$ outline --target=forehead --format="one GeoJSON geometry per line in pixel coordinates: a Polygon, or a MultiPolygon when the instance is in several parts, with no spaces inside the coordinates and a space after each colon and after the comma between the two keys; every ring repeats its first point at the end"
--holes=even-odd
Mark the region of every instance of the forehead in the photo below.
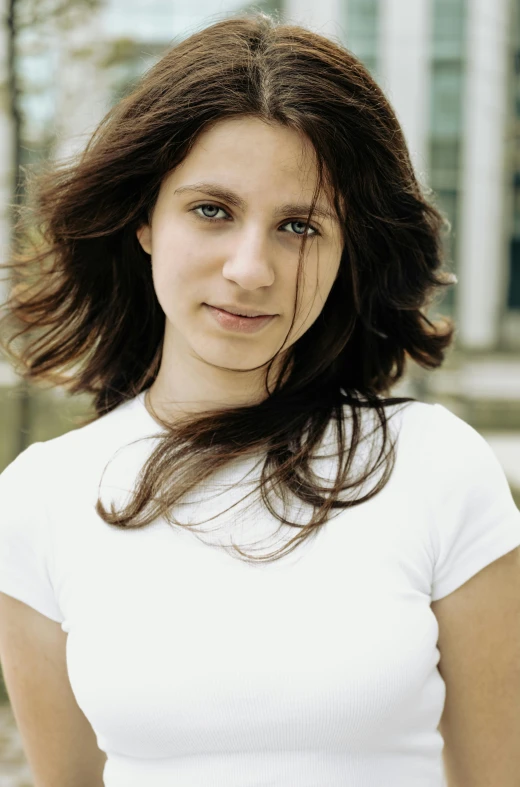
{"type": "Polygon", "coordinates": [[[200,154],[214,150],[229,153],[236,151],[237,145],[247,148],[252,154],[251,143],[256,144],[264,154],[271,153],[286,159],[289,165],[296,160],[300,163],[305,162],[310,168],[315,162],[315,153],[312,143],[303,133],[277,122],[268,122],[258,117],[252,116],[241,116],[229,118],[220,119],[203,130],[196,139],[192,151],[200,154]]]}
{"type": "MultiPolygon", "coordinates": [[[[164,178],[160,192],[171,194],[187,193],[186,186],[197,183],[213,183],[238,196],[244,206],[251,201],[257,204],[260,199],[277,206],[310,204],[318,180],[317,156],[311,141],[300,132],[277,123],[267,123],[256,117],[242,116],[217,121],[198,135],[184,160],[164,178]]],[[[317,201],[333,221],[337,220],[333,204],[332,193],[328,182],[324,182],[317,201]]]]}
{"type": "Polygon", "coordinates": [[[167,176],[176,182],[194,175],[201,180],[226,179],[227,185],[237,188],[241,186],[246,189],[249,184],[267,186],[270,182],[274,188],[290,187],[312,192],[317,182],[316,154],[311,143],[303,134],[280,124],[269,124],[257,118],[246,116],[220,120],[199,134],[185,159],[167,176]]]}

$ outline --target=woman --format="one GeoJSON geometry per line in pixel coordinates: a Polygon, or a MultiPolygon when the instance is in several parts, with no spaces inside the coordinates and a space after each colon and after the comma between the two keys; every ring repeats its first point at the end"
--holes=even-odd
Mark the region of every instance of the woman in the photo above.
{"type": "Polygon", "coordinates": [[[385,396],[404,373],[407,356],[426,368],[439,367],[454,335],[451,322],[431,322],[424,312],[449,279],[442,260],[442,217],[415,180],[402,133],[392,109],[361,63],[340,45],[306,30],[257,15],[219,22],[173,47],[106,117],[79,160],[41,174],[33,190],[42,243],[13,261],[19,279],[10,296],[5,346],[28,377],[93,395],[96,418],[63,436],[29,446],[1,475],[0,644],[6,684],[37,784],[104,784],[108,787],[245,787],[249,785],[441,787],[444,775],[460,784],[494,783],[509,787],[517,777],[520,692],[518,677],[520,574],[520,517],[497,459],[477,432],[442,406],[385,396]],[[23,348],[12,350],[16,337],[27,334],[23,348]]]}

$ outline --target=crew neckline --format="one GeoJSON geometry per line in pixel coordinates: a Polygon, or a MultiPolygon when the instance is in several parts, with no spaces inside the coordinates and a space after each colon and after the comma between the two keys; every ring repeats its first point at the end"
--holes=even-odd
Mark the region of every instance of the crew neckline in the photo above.
{"type": "Polygon", "coordinates": [[[147,389],[145,389],[138,394],[133,400],[139,405],[144,417],[148,422],[156,428],[159,428],[162,432],[166,433],[167,430],[165,428],[160,422],[155,419],[148,409],[145,402],[145,397],[147,389]]]}

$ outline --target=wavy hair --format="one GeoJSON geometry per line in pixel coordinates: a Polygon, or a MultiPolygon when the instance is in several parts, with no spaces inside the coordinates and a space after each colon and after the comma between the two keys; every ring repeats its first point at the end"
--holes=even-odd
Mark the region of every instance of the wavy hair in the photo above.
{"type": "Polygon", "coordinates": [[[382,491],[395,466],[395,445],[388,428],[387,406],[416,401],[409,397],[388,397],[389,389],[403,376],[408,357],[426,369],[441,366],[456,329],[451,319],[429,320],[427,311],[441,290],[452,282],[444,266],[443,230],[450,226],[427,190],[417,182],[401,128],[390,104],[363,64],[347,48],[307,29],[258,13],[227,18],[199,31],[171,47],[131,91],[108,112],[79,156],[62,163],[49,163],[32,178],[25,236],[8,265],[17,274],[2,322],[2,346],[25,378],[93,396],[95,420],[152,385],[160,366],[165,319],[154,290],[149,256],[141,248],[135,232],[151,216],[163,178],[185,159],[199,134],[221,119],[248,115],[296,130],[307,137],[315,150],[319,180],[307,222],[323,184],[330,188],[344,237],[339,272],[319,317],[287,351],[276,386],[257,404],[195,413],[171,424],[162,420],[165,431],[139,473],[130,499],[120,510],[106,509],[98,497],[96,511],[106,523],[119,528],[144,527],[160,516],[181,527],[192,527],[173,516],[173,509],[187,493],[233,459],[260,452],[264,460],[257,490],[272,515],[297,531],[282,550],[255,558],[233,544],[233,550],[248,560],[277,561],[325,523],[333,510],[358,505],[382,491]],[[360,474],[353,473],[355,455],[361,443],[361,415],[367,408],[375,414],[381,445],[374,462],[365,463],[360,474]],[[336,423],[337,473],[331,485],[320,484],[312,463],[331,422],[336,423]],[[289,494],[310,507],[309,522],[293,521],[286,516],[289,494]],[[273,506],[268,489],[275,490],[285,504],[282,514],[273,506]],[[364,484],[377,474],[378,478],[366,494],[359,494],[364,484]],[[347,419],[352,428],[348,441],[344,430],[347,419]]]}

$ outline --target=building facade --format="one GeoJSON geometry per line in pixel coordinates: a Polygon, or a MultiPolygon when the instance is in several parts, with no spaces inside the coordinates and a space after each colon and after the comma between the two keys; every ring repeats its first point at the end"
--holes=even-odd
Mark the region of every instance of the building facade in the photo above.
{"type": "MultiPolygon", "coordinates": [[[[151,0],[145,6],[138,0],[105,0],[96,14],[91,12],[80,21],[66,20],[42,30],[25,29],[18,42],[23,85],[22,112],[24,117],[23,166],[52,153],[58,160],[80,150],[103,115],[172,42],[227,15],[256,8],[305,25],[341,41],[364,62],[389,97],[403,126],[419,180],[433,189],[436,200],[451,222],[452,232],[447,241],[447,255],[460,282],[448,291],[438,309],[456,316],[459,348],[486,352],[520,350],[520,0],[386,0],[260,0],[254,4],[236,0],[201,0],[193,5],[181,0],[151,0]]],[[[5,104],[0,113],[0,144],[5,154],[0,161],[0,188],[5,197],[0,215],[0,252],[7,256],[10,214],[5,207],[12,178],[12,127],[5,104]]],[[[0,69],[6,81],[5,45],[0,69]]],[[[4,300],[6,283],[0,283],[0,294],[4,300]]]]}
{"type": "MultiPolygon", "coordinates": [[[[450,288],[439,308],[456,316],[460,348],[484,351],[520,349],[520,0],[391,0],[264,0],[249,4],[239,0],[201,0],[194,6],[181,0],[152,0],[144,6],[139,0],[106,0],[100,11],[64,34],[57,30],[51,46],[26,59],[27,72],[40,73],[55,69],[56,77],[25,102],[31,128],[39,130],[43,120],[51,118],[56,158],[66,157],[81,147],[106,111],[174,40],[237,11],[257,8],[303,24],[341,41],[367,65],[391,101],[404,130],[419,180],[433,189],[435,199],[448,218],[453,230],[446,242],[448,258],[459,280],[457,286],[450,288]]],[[[0,240],[6,236],[4,216],[0,230],[0,240]]],[[[38,141],[30,138],[28,148],[38,149],[38,141]]],[[[46,140],[42,144],[43,155],[49,154],[46,140]]]]}
{"type": "MultiPolygon", "coordinates": [[[[345,44],[366,64],[390,99],[404,130],[419,181],[433,189],[435,200],[448,217],[452,230],[446,241],[448,259],[459,280],[457,286],[449,289],[438,310],[452,314],[457,319],[459,348],[478,351],[520,350],[520,0],[395,0],[268,0],[250,4],[229,0],[216,5],[208,0],[199,2],[194,13],[186,3],[156,0],[144,9],[138,1],[110,0],[105,17],[106,38],[134,37],[161,51],[172,40],[237,10],[257,8],[306,25],[345,44]]],[[[134,57],[120,73],[132,79],[137,76],[134,57]]],[[[148,64],[141,54],[139,62],[143,68],[148,64]]]]}
{"type": "MultiPolygon", "coordinates": [[[[367,65],[391,101],[404,130],[419,180],[434,190],[435,199],[451,223],[452,231],[447,243],[447,253],[459,282],[448,292],[439,310],[455,315],[458,327],[458,347],[470,351],[518,351],[520,344],[520,0],[400,0],[331,0],[315,5],[311,19],[315,26],[324,25],[367,65]]],[[[297,0],[285,0],[286,14],[305,22],[304,5],[297,0]]]]}

